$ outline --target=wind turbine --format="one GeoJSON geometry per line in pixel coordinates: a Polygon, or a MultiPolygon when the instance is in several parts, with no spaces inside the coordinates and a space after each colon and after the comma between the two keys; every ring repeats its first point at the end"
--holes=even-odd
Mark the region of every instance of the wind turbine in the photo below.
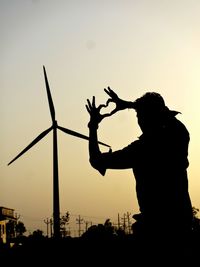
{"type": "MultiPolygon", "coordinates": [[[[88,140],[89,139],[88,137],[84,135],[69,129],[62,127],[58,125],[55,116],[55,111],[53,102],[47,77],[46,71],[44,66],[43,65],[43,69],[48,100],[50,111],[52,122],[52,126],[40,134],[23,150],[12,160],[7,164],[9,165],[15,161],[15,160],[21,156],[32,147],[48,134],[52,129],[53,131],[53,217],[54,237],[59,239],[60,235],[60,213],[59,192],[59,186],[58,165],[58,157],[57,136],[57,129],[58,129],[70,135],[72,135],[76,137],[88,140]]],[[[98,143],[104,146],[109,147],[111,147],[110,146],[104,143],[100,142],[98,143]]]]}

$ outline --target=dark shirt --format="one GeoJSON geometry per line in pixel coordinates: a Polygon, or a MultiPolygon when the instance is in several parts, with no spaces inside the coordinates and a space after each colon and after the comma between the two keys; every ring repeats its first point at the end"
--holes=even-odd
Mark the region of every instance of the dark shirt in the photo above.
{"type": "Polygon", "coordinates": [[[188,158],[188,154],[189,134],[185,126],[178,120],[174,117],[172,117],[150,134],[143,134],[139,139],[122,149],[114,152],[102,153],[96,160],[91,162],[94,168],[95,168],[103,175],[105,175],[107,169],[132,169],[136,180],[136,189],[139,207],[142,214],[144,214],[150,220],[155,217],[158,217],[162,220],[168,221],[173,220],[178,222],[186,220],[190,222],[192,214],[192,209],[188,189],[188,182],[187,169],[189,165],[188,158]]]}

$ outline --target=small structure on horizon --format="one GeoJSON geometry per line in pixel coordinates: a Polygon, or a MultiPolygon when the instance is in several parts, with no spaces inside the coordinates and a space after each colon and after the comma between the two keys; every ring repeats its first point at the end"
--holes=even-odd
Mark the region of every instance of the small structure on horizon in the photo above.
{"type": "MultiPolygon", "coordinates": [[[[7,226],[10,221],[12,221],[16,222],[17,220],[17,219],[14,214],[14,209],[10,208],[2,207],[0,207],[0,243],[7,243],[7,239],[13,237],[14,237],[15,233],[13,228],[13,232],[11,231],[8,232],[7,226]]],[[[12,229],[8,229],[10,230],[12,229]]]]}

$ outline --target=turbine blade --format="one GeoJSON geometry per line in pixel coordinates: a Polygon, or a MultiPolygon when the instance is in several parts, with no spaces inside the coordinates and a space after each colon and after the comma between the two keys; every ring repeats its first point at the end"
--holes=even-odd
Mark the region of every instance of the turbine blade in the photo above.
{"type": "MultiPolygon", "coordinates": [[[[82,139],[89,140],[89,137],[74,131],[60,126],[57,126],[57,128],[66,133],[70,135],[72,135],[82,139]]],[[[99,141],[98,143],[104,146],[109,147],[110,147],[110,146],[106,144],[99,141]]]]}
{"type": "Polygon", "coordinates": [[[44,74],[45,80],[46,88],[48,100],[50,110],[51,116],[53,123],[55,120],[55,111],[53,102],[51,94],[49,85],[46,72],[45,67],[44,65],[43,67],[44,74]]]}
{"type": "Polygon", "coordinates": [[[29,145],[16,156],[13,160],[8,163],[9,166],[11,163],[12,163],[18,158],[22,155],[32,147],[44,137],[53,129],[53,126],[51,126],[51,127],[43,132],[34,139],[29,145]]]}

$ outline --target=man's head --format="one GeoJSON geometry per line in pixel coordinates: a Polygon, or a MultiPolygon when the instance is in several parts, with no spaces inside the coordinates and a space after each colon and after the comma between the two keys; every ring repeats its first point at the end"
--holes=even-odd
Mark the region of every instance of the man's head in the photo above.
{"type": "Polygon", "coordinates": [[[147,92],[141,97],[137,99],[133,102],[134,110],[135,108],[136,112],[141,112],[154,113],[156,114],[161,112],[166,108],[164,100],[161,95],[155,92],[147,92]]]}
{"type": "Polygon", "coordinates": [[[166,108],[165,102],[163,98],[159,93],[153,92],[147,92],[141,97],[137,99],[133,102],[133,108],[135,109],[137,113],[138,123],[141,128],[142,132],[146,131],[151,130],[159,125],[163,119],[164,118],[177,115],[179,112],[169,110],[167,106],[166,108]]]}

